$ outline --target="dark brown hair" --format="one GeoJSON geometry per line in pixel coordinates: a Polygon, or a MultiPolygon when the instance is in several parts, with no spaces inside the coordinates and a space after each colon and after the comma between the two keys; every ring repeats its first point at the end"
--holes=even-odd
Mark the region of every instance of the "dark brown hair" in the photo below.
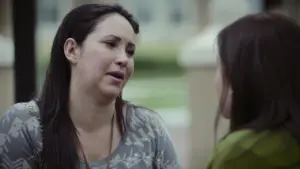
{"type": "MultiPolygon", "coordinates": [[[[274,13],[259,13],[245,16],[237,20],[221,30],[218,36],[218,46],[219,54],[223,70],[224,83],[227,88],[230,86],[233,92],[232,97],[230,129],[230,133],[245,128],[256,130],[278,130],[283,129],[300,139],[300,65],[300,27],[295,21],[285,16],[274,13]]],[[[227,92],[225,91],[220,102],[220,110],[221,112],[226,96],[227,92]]]]}
{"type": "MultiPolygon", "coordinates": [[[[78,139],[77,136],[77,132],[70,118],[68,108],[70,80],[71,72],[69,63],[64,54],[63,48],[65,41],[69,38],[74,38],[79,45],[83,45],[82,44],[88,34],[92,32],[99,19],[104,16],[111,13],[118,13],[128,20],[132,26],[137,35],[139,32],[139,24],[134,20],[133,16],[120,6],[112,4],[86,4],[77,7],[68,13],[63,20],[57,32],[53,42],[51,53],[50,63],[47,72],[43,88],[40,96],[37,100],[38,105],[40,110],[43,142],[43,147],[41,157],[42,168],[55,169],[74,169],[79,164],[79,160],[76,149],[78,139]]],[[[123,113],[122,111],[124,103],[121,96],[117,98],[115,106],[117,117],[118,126],[123,134],[125,127],[123,113]]]]}

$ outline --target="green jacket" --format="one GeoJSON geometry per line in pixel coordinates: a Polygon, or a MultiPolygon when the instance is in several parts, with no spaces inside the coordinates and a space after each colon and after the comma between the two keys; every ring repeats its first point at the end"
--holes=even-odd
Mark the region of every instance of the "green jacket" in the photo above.
{"type": "Polygon", "coordinates": [[[273,132],[269,131],[261,132],[256,132],[249,130],[242,130],[230,134],[221,141],[217,146],[216,150],[210,163],[207,169],[300,169],[300,146],[298,141],[288,133],[283,131],[273,132]]]}

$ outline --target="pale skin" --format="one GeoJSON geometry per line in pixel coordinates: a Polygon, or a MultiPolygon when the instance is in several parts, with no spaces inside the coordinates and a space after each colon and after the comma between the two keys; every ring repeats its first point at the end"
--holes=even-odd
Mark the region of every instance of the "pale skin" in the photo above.
{"type": "Polygon", "coordinates": [[[224,118],[229,119],[230,119],[230,108],[232,100],[232,91],[231,87],[224,84],[224,79],[222,69],[222,65],[220,61],[220,59],[218,59],[217,62],[217,67],[214,81],[215,83],[216,88],[219,99],[225,99],[225,103],[222,112],[221,112],[224,118]],[[221,98],[224,97],[226,98],[221,98]]]}
{"type": "MultiPolygon", "coordinates": [[[[135,50],[136,36],[130,23],[125,18],[118,14],[110,14],[100,19],[93,32],[92,31],[87,37],[80,47],[74,39],[70,38],[65,42],[64,49],[66,58],[70,61],[71,67],[70,100],[69,110],[71,118],[79,133],[78,137],[83,148],[88,161],[95,161],[102,160],[108,156],[109,152],[110,138],[111,120],[115,110],[114,106],[116,97],[119,95],[134,71],[134,64],[133,55],[135,50]],[[117,72],[123,75],[122,79],[117,79],[109,74],[112,72],[117,72]]],[[[116,149],[121,138],[121,136],[115,121],[114,122],[114,132],[112,146],[112,151],[116,149]]]]}

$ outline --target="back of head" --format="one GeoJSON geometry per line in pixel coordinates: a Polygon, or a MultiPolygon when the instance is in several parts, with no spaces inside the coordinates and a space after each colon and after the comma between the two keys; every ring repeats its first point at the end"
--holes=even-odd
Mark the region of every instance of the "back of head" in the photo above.
{"type": "MultiPolygon", "coordinates": [[[[50,63],[47,72],[43,88],[40,96],[37,101],[40,109],[43,140],[43,146],[42,157],[43,165],[49,168],[57,168],[72,169],[76,167],[78,160],[77,152],[76,148],[77,144],[76,139],[77,137],[75,128],[68,113],[69,94],[71,73],[70,63],[66,58],[64,52],[64,44],[69,37],[75,39],[78,45],[82,45],[85,39],[93,30],[98,22],[104,17],[109,14],[115,13],[119,14],[128,20],[136,34],[139,32],[139,28],[138,23],[134,20],[133,16],[120,6],[116,4],[85,4],[75,8],[67,14],[60,25],[53,42],[51,53],[50,63]]],[[[121,106],[117,106],[123,101],[119,97],[115,105],[121,110],[121,106]]]]}
{"type": "Polygon", "coordinates": [[[282,15],[269,13],[262,13],[244,16],[223,29],[218,36],[219,53],[225,87],[232,89],[232,100],[230,109],[231,119],[231,131],[235,131],[244,128],[248,128],[256,130],[282,129],[287,130],[300,139],[300,64],[300,50],[299,46],[300,42],[300,28],[297,23],[282,15]]]}

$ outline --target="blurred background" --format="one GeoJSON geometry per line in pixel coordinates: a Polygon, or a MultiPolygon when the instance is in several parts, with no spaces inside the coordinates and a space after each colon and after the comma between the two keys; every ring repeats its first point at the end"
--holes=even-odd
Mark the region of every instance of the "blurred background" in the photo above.
{"type": "MultiPolygon", "coordinates": [[[[147,107],[156,111],[163,117],[169,129],[181,162],[185,168],[194,169],[205,168],[213,150],[214,142],[214,120],[218,104],[213,84],[217,53],[215,48],[216,36],[219,30],[234,20],[246,14],[269,10],[280,12],[295,18],[299,20],[299,13],[300,1],[294,0],[109,0],[105,2],[118,2],[136,16],[141,26],[141,32],[135,58],[135,75],[124,90],[124,98],[134,103],[147,107]]],[[[40,92],[49,59],[51,44],[59,24],[66,13],[79,4],[102,2],[99,0],[0,0],[0,114],[4,113],[14,102],[27,101],[40,92]]],[[[227,131],[227,121],[222,119],[218,134],[219,138],[227,131]]]]}

